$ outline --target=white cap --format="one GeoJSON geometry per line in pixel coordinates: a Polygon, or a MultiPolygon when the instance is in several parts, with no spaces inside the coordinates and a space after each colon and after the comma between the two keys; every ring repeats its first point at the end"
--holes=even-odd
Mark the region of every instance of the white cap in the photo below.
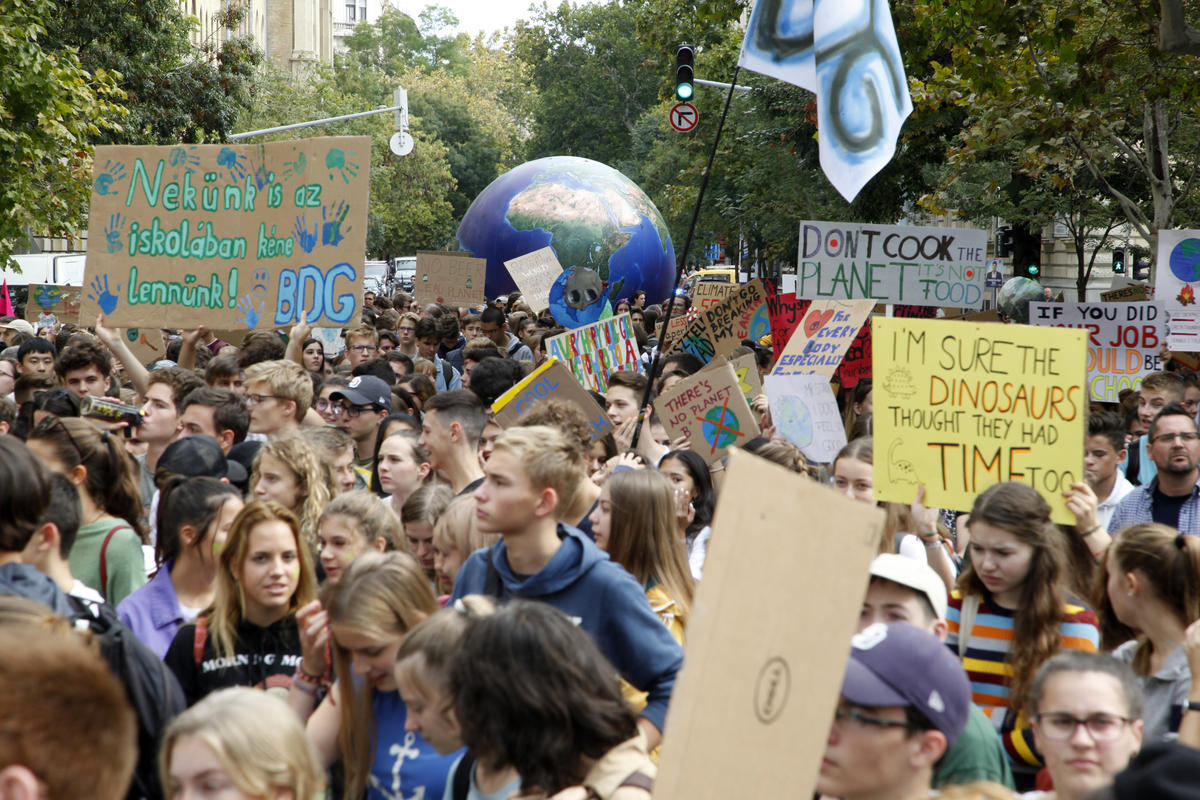
{"type": "Polygon", "coordinates": [[[891,581],[924,594],[929,601],[938,620],[945,620],[947,615],[948,595],[944,582],[930,566],[899,554],[885,553],[876,556],[871,564],[870,575],[891,581]]]}
{"type": "Polygon", "coordinates": [[[33,336],[35,335],[35,330],[32,324],[24,319],[16,318],[6,323],[0,324],[0,328],[5,328],[13,330],[33,336]]]}

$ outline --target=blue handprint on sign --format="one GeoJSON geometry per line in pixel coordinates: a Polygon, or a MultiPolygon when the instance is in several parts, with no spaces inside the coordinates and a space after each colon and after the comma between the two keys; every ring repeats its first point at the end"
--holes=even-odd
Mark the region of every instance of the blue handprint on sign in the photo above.
{"type": "Polygon", "coordinates": [[[218,166],[228,169],[230,180],[234,182],[239,182],[248,174],[246,169],[244,157],[231,148],[224,147],[218,152],[217,161],[218,166]]]}
{"type": "Polygon", "coordinates": [[[237,306],[242,315],[237,321],[245,325],[250,329],[256,328],[262,312],[265,309],[266,301],[263,301],[255,311],[252,299],[250,294],[245,294],[239,300],[237,306]]]}
{"type": "Polygon", "coordinates": [[[106,160],[104,170],[94,179],[94,189],[98,195],[106,196],[120,194],[115,184],[125,179],[125,168],[122,163],[106,160]]]}
{"type": "Polygon", "coordinates": [[[123,220],[120,213],[116,213],[111,216],[108,224],[105,229],[106,251],[111,254],[116,253],[122,249],[121,232],[127,220],[123,220]]]}
{"type": "Polygon", "coordinates": [[[294,229],[294,233],[298,243],[305,253],[311,253],[317,244],[318,223],[313,223],[311,231],[308,228],[305,213],[296,218],[294,229]]]}
{"type": "Polygon", "coordinates": [[[265,153],[265,146],[260,144],[258,147],[257,157],[250,158],[250,166],[256,187],[260,191],[275,181],[275,171],[268,170],[266,165],[267,161],[265,153]]]}
{"type": "MultiPolygon", "coordinates": [[[[93,292],[89,292],[88,297],[96,302],[103,313],[108,314],[114,310],[119,300],[118,296],[110,292],[109,287],[108,275],[94,277],[90,285],[93,292]]],[[[121,285],[117,284],[117,292],[121,292],[121,285]]]]}
{"type": "Polygon", "coordinates": [[[343,232],[340,227],[346,218],[350,207],[342,200],[332,211],[331,219],[327,219],[327,207],[322,208],[321,244],[336,247],[344,238],[344,233],[350,231],[348,226],[343,232]]]}

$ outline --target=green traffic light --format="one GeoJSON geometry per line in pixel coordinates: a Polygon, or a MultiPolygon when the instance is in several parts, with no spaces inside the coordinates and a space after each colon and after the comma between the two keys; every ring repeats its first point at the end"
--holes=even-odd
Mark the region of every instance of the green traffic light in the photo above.
{"type": "Polygon", "coordinates": [[[1034,264],[1028,266],[1027,270],[1027,274],[1031,276],[1037,276],[1040,272],[1038,265],[1034,264]]]}
{"type": "Polygon", "coordinates": [[[694,93],[694,86],[690,83],[679,83],[676,88],[676,95],[679,100],[684,101],[690,100],[694,93]]]}

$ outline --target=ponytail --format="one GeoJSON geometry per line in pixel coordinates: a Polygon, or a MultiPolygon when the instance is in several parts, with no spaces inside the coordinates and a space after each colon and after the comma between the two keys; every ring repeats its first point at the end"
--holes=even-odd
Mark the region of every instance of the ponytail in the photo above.
{"type": "Polygon", "coordinates": [[[134,469],[138,464],[130,459],[121,438],[104,430],[100,435],[103,456],[101,461],[104,465],[93,478],[93,471],[89,465],[88,488],[97,504],[108,514],[125,520],[135,531],[144,544],[148,541],[147,530],[141,520],[144,506],[134,469]]]}

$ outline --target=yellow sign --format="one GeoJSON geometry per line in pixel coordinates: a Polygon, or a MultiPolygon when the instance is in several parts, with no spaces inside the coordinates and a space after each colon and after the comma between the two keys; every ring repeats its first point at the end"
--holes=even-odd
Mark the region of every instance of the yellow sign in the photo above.
{"type": "Polygon", "coordinates": [[[925,506],[968,511],[977,494],[997,482],[1018,481],[1032,486],[1050,503],[1054,521],[1069,524],[1076,522],[1060,494],[1081,479],[1088,394],[1086,388],[1087,332],[1073,329],[875,317],[873,330],[875,466],[875,495],[878,500],[912,503],[920,483],[926,486],[925,506]]]}

